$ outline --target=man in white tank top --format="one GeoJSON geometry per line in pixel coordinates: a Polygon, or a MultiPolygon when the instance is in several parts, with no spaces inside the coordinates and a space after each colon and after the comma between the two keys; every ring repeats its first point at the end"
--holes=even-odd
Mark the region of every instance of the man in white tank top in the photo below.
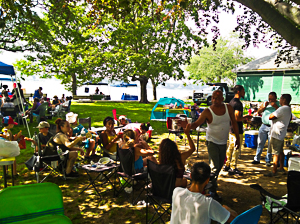
{"type": "MultiPolygon", "coordinates": [[[[214,193],[216,193],[217,184],[217,180],[219,173],[222,168],[226,156],[227,142],[229,133],[230,121],[233,127],[234,133],[239,133],[238,126],[234,115],[234,111],[232,107],[223,103],[223,99],[224,100],[222,91],[217,90],[212,93],[212,105],[208,108],[203,111],[197,121],[191,124],[191,129],[195,129],[206,121],[208,126],[206,134],[206,140],[209,157],[209,162],[212,169],[212,173],[214,173],[214,178],[212,181],[213,186],[210,190],[214,193]]],[[[237,134],[236,142],[235,144],[238,149],[240,143],[239,134],[237,134]]],[[[184,122],[180,122],[182,127],[186,127],[186,122],[182,121],[184,122]]]]}

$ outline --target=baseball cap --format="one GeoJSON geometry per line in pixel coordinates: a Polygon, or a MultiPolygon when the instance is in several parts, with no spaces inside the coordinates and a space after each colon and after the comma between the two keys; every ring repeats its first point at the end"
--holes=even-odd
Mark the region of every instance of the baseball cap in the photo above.
{"type": "Polygon", "coordinates": [[[120,117],[119,115],[119,120],[125,119],[126,120],[127,120],[126,116],[122,115],[120,117]]]}
{"type": "Polygon", "coordinates": [[[50,128],[50,124],[49,123],[45,121],[41,121],[37,127],[35,128],[50,128]]]}
{"type": "Polygon", "coordinates": [[[10,116],[6,116],[4,117],[3,118],[3,123],[6,124],[11,124],[18,125],[18,123],[16,122],[14,122],[13,118],[10,116]]]}

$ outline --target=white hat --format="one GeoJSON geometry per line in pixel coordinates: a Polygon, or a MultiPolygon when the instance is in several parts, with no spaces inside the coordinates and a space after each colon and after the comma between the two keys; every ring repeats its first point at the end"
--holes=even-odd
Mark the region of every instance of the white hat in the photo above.
{"type": "Polygon", "coordinates": [[[120,117],[119,115],[119,120],[125,119],[126,120],[127,120],[126,116],[122,115],[120,117]]]}
{"type": "Polygon", "coordinates": [[[66,114],[66,121],[67,121],[71,124],[76,122],[78,116],[79,115],[72,112],[68,112],[70,113],[66,114]]]}

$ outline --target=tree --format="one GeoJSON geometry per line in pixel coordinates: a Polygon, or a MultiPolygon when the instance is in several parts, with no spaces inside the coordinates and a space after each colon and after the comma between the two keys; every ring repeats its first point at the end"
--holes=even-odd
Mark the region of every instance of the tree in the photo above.
{"type": "Polygon", "coordinates": [[[16,63],[15,67],[22,72],[22,75],[30,75],[37,74],[43,78],[48,78],[54,76],[62,81],[61,83],[65,85],[67,90],[71,90],[73,95],[76,95],[76,90],[85,81],[98,78],[100,80],[102,76],[96,72],[101,60],[101,52],[103,52],[105,47],[105,38],[108,33],[100,23],[96,29],[92,27],[94,20],[88,16],[85,4],[71,3],[63,6],[63,11],[59,11],[53,6],[47,6],[47,11],[42,19],[44,26],[47,28],[43,35],[37,35],[36,37],[41,47],[40,49],[35,49],[35,55],[27,55],[25,60],[21,60],[16,63]]]}
{"type": "MultiPolygon", "coordinates": [[[[113,30],[109,44],[110,51],[106,53],[105,57],[107,61],[106,76],[112,80],[139,81],[141,88],[141,103],[148,103],[147,96],[146,86],[150,78],[155,88],[159,84],[164,82],[171,78],[180,79],[184,78],[184,71],[179,67],[191,58],[194,49],[191,43],[193,41],[197,44],[202,44],[202,39],[192,33],[190,29],[185,24],[185,18],[183,13],[180,18],[175,18],[166,11],[156,16],[152,16],[160,7],[154,3],[151,7],[147,6],[148,12],[140,10],[138,3],[131,5],[131,13],[124,19],[117,20],[112,24],[113,30]]],[[[170,2],[167,8],[172,6],[170,2]]]]}
{"type": "Polygon", "coordinates": [[[244,52],[241,48],[241,44],[234,38],[227,40],[220,38],[217,42],[215,49],[212,45],[208,47],[202,48],[197,55],[193,56],[190,64],[186,66],[186,70],[190,73],[189,79],[192,79],[204,82],[220,82],[225,79],[230,80],[234,82],[236,78],[236,74],[234,73],[233,69],[243,64],[250,62],[254,58],[249,58],[244,56],[244,52]]]}

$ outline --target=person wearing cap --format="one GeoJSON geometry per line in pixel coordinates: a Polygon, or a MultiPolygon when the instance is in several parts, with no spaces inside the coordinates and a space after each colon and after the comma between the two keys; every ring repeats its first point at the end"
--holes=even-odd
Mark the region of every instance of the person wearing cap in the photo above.
{"type": "MultiPolygon", "coordinates": [[[[18,123],[14,121],[12,117],[10,116],[5,116],[4,118],[3,116],[3,121],[4,129],[3,127],[2,131],[4,134],[3,133],[2,137],[9,141],[16,141],[22,134],[22,130],[20,130],[18,134],[14,135],[13,136],[11,129],[15,126],[13,125],[18,125],[18,123]]],[[[13,166],[13,174],[16,178],[18,175],[16,169],[16,161],[14,161],[13,166]]]]}
{"type": "Polygon", "coordinates": [[[127,119],[125,115],[121,115],[119,118],[119,126],[126,126],[128,124],[127,119]]]}
{"type": "Polygon", "coordinates": [[[39,87],[39,89],[35,90],[33,97],[34,98],[36,98],[41,99],[41,98],[43,95],[42,91],[42,87],[39,87]]]}
{"type": "Polygon", "coordinates": [[[92,137],[87,140],[89,141],[88,148],[86,148],[85,157],[86,159],[96,156],[95,152],[96,150],[96,142],[98,142],[99,138],[99,136],[94,132],[90,130],[85,129],[83,125],[77,123],[78,114],[72,113],[74,112],[68,112],[70,113],[66,114],[66,122],[67,120],[70,124],[70,128],[69,135],[70,139],[75,139],[79,134],[80,136],[83,128],[85,135],[89,136],[90,135],[92,137]]]}
{"type": "Polygon", "coordinates": [[[49,123],[45,121],[41,121],[37,127],[35,127],[39,129],[39,133],[35,138],[35,135],[33,139],[32,139],[25,137],[25,140],[33,142],[36,147],[36,152],[38,152],[38,146],[37,141],[38,139],[41,147],[41,150],[43,150],[47,143],[53,135],[53,134],[49,132],[50,125],[49,123]]]}

